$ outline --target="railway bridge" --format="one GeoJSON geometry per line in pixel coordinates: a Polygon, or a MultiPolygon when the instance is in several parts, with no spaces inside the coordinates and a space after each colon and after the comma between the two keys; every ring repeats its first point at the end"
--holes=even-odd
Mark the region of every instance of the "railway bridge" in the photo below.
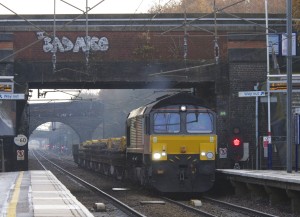
{"type": "MultiPolygon", "coordinates": [[[[79,15],[56,15],[55,20],[52,15],[28,15],[20,17],[15,15],[0,15],[0,76],[13,76],[15,93],[24,93],[27,97],[30,89],[130,89],[163,88],[194,88],[196,94],[206,100],[208,106],[214,108],[218,114],[218,131],[220,147],[227,147],[233,128],[239,127],[244,136],[243,140],[249,142],[251,151],[255,148],[255,131],[254,127],[255,103],[252,99],[239,99],[238,92],[243,91],[253,90],[254,86],[266,82],[266,49],[265,22],[264,15],[250,14],[235,16],[224,14],[217,14],[217,20],[214,15],[200,14],[189,14],[185,20],[182,14],[162,14],[154,16],[153,14],[125,15],[89,15],[88,21],[79,15]]],[[[3,138],[5,144],[13,144],[13,136],[20,134],[29,135],[26,106],[27,99],[14,101],[16,105],[16,124],[15,135],[3,138]]],[[[272,15],[269,19],[270,33],[277,35],[285,31],[285,20],[282,16],[272,15]]],[[[266,115],[262,111],[260,131],[263,135],[266,131],[266,115]]],[[[23,162],[16,162],[12,169],[26,169],[23,162]]],[[[14,161],[16,157],[13,150],[9,154],[14,161]]],[[[279,64],[284,62],[284,58],[278,55],[279,64]]],[[[22,147],[27,150],[27,146],[22,147]]]]}

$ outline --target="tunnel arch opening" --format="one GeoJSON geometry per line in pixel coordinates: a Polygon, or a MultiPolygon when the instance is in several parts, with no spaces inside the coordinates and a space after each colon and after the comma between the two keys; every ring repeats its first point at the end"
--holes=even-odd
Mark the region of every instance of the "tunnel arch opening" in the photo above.
{"type": "Polygon", "coordinates": [[[70,155],[72,151],[72,144],[80,144],[80,139],[79,135],[73,128],[66,124],[61,122],[47,122],[40,125],[33,130],[29,137],[29,149],[35,149],[50,150],[59,154],[65,154],[70,155]]]}

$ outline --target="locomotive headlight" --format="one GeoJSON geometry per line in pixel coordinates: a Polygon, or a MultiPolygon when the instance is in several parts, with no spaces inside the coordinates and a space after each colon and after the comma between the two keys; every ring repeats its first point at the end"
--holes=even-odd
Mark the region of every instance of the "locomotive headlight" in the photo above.
{"type": "Polygon", "coordinates": [[[201,152],[201,156],[205,156],[206,154],[206,152],[201,152]]]}
{"type": "Polygon", "coordinates": [[[159,153],[154,153],[153,156],[154,161],[155,160],[159,160],[161,158],[161,154],[159,153]]]}
{"type": "Polygon", "coordinates": [[[211,152],[208,152],[206,155],[206,156],[208,159],[212,159],[214,156],[215,155],[211,152]]]}
{"type": "Polygon", "coordinates": [[[166,156],[166,152],[164,150],[161,155],[164,156],[166,156]]]}
{"type": "Polygon", "coordinates": [[[182,105],[180,108],[181,111],[184,112],[185,112],[187,108],[186,107],[185,105],[182,105]]]}

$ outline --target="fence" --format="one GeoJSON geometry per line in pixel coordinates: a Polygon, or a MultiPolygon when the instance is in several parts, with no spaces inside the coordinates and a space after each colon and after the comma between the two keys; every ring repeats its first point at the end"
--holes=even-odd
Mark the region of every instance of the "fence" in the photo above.
{"type": "MultiPolygon", "coordinates": [[[[273,136],[272,139],[271,146],[271,150],[268,150],[267,142],[264,142],[264,138],[261,136],[259,139],[259,145],[258,149],[259,153],[259,169],[267,169],[280,170],[284,170],[286,169],[287,161],[287,146],[286,137],[282,136],[273,136]]],[[[294,144],[293,142],[292,147],[292,166],[294,170],[298,169],[300,164],[299,163],[298,157],[300,153],[299,148],[300,150],[300,145],[298,144],[294,144]]]]}

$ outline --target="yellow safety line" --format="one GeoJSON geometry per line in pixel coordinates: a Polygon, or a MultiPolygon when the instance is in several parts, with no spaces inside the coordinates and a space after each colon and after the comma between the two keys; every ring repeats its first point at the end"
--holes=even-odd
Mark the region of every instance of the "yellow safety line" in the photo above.
{"type": "Polygon", "coordinates": [[[7,217],[15,217],[16,215],[16,210],[17,204],[19,199],[20,189],[21,184],[23,175],[23,171],[21,171],[18,178],[16,183],[15,186],[14,190],[13,195],[7,209],[7,217]]]}

